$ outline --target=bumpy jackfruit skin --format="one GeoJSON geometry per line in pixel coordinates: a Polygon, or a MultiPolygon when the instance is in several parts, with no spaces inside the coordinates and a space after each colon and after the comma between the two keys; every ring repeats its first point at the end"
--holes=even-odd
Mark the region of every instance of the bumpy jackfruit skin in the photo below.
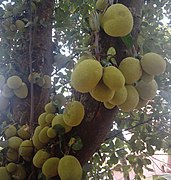
{"type": "Polygon", "coordinates": [[[7,164],[6,168],[9,173],[11,173],[15,171],[17,167],[17,165],[16,164],[11,162],[12,163],[7,164]]]}
{"type": "Polygon", "coordinates": [[[150,53],[145,54],[142,58],[141,61],[141,65],[144,71],[149,74],[152,75],[157,75],[161,74],[165,71],[166,67],[166,61],[162,58],[163,57],[155,53],[150,52],[150,53]]]}
{"type": "Polygon", "coordinates": [[[103,69],[101,65],[98,61],[92,59],[88,59],[79,63],[75,68],[71,76],[71,84],[75,90],[76,89],[79,92],[85,93],[90,91],[95,88],[96,84],[97,85],[101,78],[102,77],[103,69]]]}
{"type": "Polygon", "coordinates": [[[123,104],[126,100],[127,96],[127,90],[125,86],[122,87],[122,88],[115,92],[114,97],[113,95],[112,99],[109,100],[110,103],[114,105],[119,105],[123,104]]]}
{"type": "Polygon", "coordinates": [[[20,145],[23,141],[22,139],[16,136],[12,136],[14,137],[10,137],[8,140],[8,144],[9,148],[11,148],[17,150],[18,150],[20,145]]]}
{"type": "Polygon", "coordinates": [[[100,81],[94,89],[90,91],[90,95],[97,101],[104,102],[109,101],[113,96],[115,92],[116,91],[112,90],[103,83],[103,81],[100,81]]]}
{"type": "Polygon", "coordinates": [[[104,70],[103,74],[103,78],[102,78],[105,85],[111,89],[115,91],[116,91],[123,87],[125,83],[125,79],[121,71],[117,68],[113,66],[108,66],[110,67],[105,67],[104,70]]]}
{"type": "Polygon", "coordinates": [[[4,132],[6,138],[9,139],[11,137],[16,135],[17,130],[15,126],[14,125],[10,125],[4,132]]]}
{"type": "Polygon", "coordinates": [[[49,142],[50,140],[50,139],[47,135],[47,130],[50,128],[46,126],[47,127],[45,127],[40,131],[39,135],[39,139],[41,143],[45,144],[49,142]]]}
{"type": "Polygon", "coordinates": [[[54,94],[53,101],[58,105],[56,106],[61,107],[65,105],[66,101],[66,99],[63,94],[56,94],[55,96],[54,94]]]}
{"type": "Polygon", "coordinates": [[[154,75],[151,75],[147,73],[144,71],[142,73],[141,80],[142,80],[147,83],[151,82],[154,78],[154,75]]]}
{"type": "Polygon", "coordinates": [[[124,75],[126,84],[132,84],[139,80],[142,74],[142,67],[141,69],[140,61],[137,59],[132,57],[128,57],[124,59],[123,59],[120,64],[119,67],[119,68],[123,75],[124,75]]]}
{"type": "Polygon", "coordinates": [[[140,98],[139,97],[139,101],[135,109],[140,109],[144,107],[148,104],[148,100],[144,100],[140,98]]]}
{"type": "Polygon", "coordinates": [[[31,157],[34,149],[33,148],[33,144],[31,140],[25,140],[20,144],[19,151],[19,155],[23,157],[31,157]]]}
{"type": "Polygon", "coordinates": [[[144,100],[151,100],[155,97],[158,87],[158,86],[155,80],[150,81],[152,82],[147,83],[141,80],[141,81],[138,82],[136,88],[138,92],[140,97],[144,100]]]}
{"type": "Polygon", "coordinates": [[[61,114],[59,114],[55,116],[52,121],[52,127],[54,127],[56,125],[60,125],[65,128],[65,133],[69,132],[72,128],[72,127],[68,125],[64,122],[63,115],[61,114]]]}
{"type": "Polygon", "coordinates": [[[106,0],[97,0],[96,3],[95,7],[96,7],[97,10],[104,10],[106,8],[107,4],[108,4],[106,0]]]}
{"type": "Polygon", "coordinates": [[[135,109],[139,101],[139,95],[135,87],[131,85],[127,85],[125,86],[127,90],[127,97],[126,101],[122,104],[118,106],[123,112],[129,112],[135,109]]]}
{"type": "Polygon", "coordinates": [[[28,89],[26,84],[24,83],[22,83],[20,87],[16,89],[14,89],[14,93],[18,98],[23,99],[27,97],[28,93],[28,89]]]}
{"type": "Polygon", "coordinates": [[[9,100],[6,98],[2,96],[0,96],[0,111],[3,111],[7,109],[9,105],[9,100]]]}
{"type": "Polygon", "coordinates": [[[6,157],[9,162],[16,162],[18,160],[19,156],[18,151],[10,148],[7,150],[6,157]]]}
{"type": "Polygon", "coordinates": [[[109,102],[105,102],[103,103],[106,109],[112,109],[117,105],[112,104],[109,102]]]}
{"type": "Polygon", "coordinates": [[[58,175],[58,166],[60,159],[56,157],[52,157],[48,159],[44,162],[44,163],[42,167],[42,173],[47,177],[54,177],[58,175]]]}
{"type": "Polygon", "coordinates": [[[14,89],[18,89],[22,84],[22,79],[18,76],[15,75],[10,77],[7,79],[7,84],[9,88],[14,89]]]}
{"type": "Polygon", "coordinates": [[[42,149],[41,149],[37,151],[33,158],[33,165],[38,168],[42,168],[43,165],[45,161],[49,158],[50,158],[50,154],[46,151],[42,149]]]}
{"type": "Polygon", "coordinates": [[[64,156],[64,157],[60,159],[58,166],[58,173],[61,179],[62,180],[81,180],[82,176],[82,168],[79,162],[74,156],[70,155],[68,155],[64,156]]]}
{"type": "Polygon", "coordinates": [[[23,31],[23,30],[25,27],[25,23],[21,20],[16,20],[15,24],[16,26],[19,31],[23,31]]]}
{"type": "Polygon", "coordinates": [[[13,172],[12,176],[15,180],[15,177],[18,177],[19,180],[25,180],[26,178],[26,171],[24,167],[25,166],[23,166],[19,164],[18,163],[16,171],[14,171],[14,174],[13,172]]]}
{"type": "Polygon", "coordinates": [[[49,113],[45,112],[43,113],[38,117],[38,121],[39,125],[43,127],[48,126],[48,123],[46,121],[46,117],[48,114],[49,113]]]}
{"type": "Polygon", "coordinates": [[[47,136],[52,139],[56,137],[57,135],[57,134],[56,130],[51,127],[47,130],[47,136]]]}
{"type": "Polygon", "coordinates": [[[56,107],[52,104],[54,103],[50,102],[46,104],[45,107],[45,111],[48,113],[55,113],[56,111],[56,107]]]}
{"type": "Polygon", "coordinates": [[[29,139],[30,137],[29,127],[26,125],[21,126],[18,130],[17,133],[19,137],[25,140],[29,139]]]}
{"type": "Polygon", "coordinates": [[[6,180],[11,180],[12,179],[11,176],[7,170],[6,167],[0,167],[0,175],[1,179],[6,180]]]}
{"type": "Polygon", "coordinates": [[[63,114],[63,119],[65,123],[69,126],[73,127],[74,126],[78,126],[82,121],[84,117],[85,111],[84,112],[84,107],[81,102],[77,101],[73,101],[69,103],[66,107],[63,114]]]}
{"type": "Polygon", "coordinates": [[[2,90],[2,95],[6,98],[10,98],[14,96],[14,93],[12,89],[7,86],[7,84],[4,84],[2,90]]]}
{"type": "Polygon", "coordinates": [[[49,125],[50,125],[52,121],[55,116],[55,114],[49,113],[48,113],[45,118],[45,120],[48,124],[49,125]]]}
{"type": "Polygon", "coordinates": [[[107,34],[113,37],[122,37],[128,35],[131,31],[133,27],[133,17],[130,11],[127,7],[122,4],[117,3],[110,6],[106,11],[102,18],[101,24],[103,28],[106,33],[107,34]]]}

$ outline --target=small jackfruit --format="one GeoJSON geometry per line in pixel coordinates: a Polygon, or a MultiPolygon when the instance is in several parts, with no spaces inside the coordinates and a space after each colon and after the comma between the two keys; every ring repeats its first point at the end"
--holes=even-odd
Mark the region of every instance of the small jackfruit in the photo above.
{"type": "Polygon", "coordinates": [[[104,10],[107,6],[108,4],[106,0],[97,0],[96,3],[95,7],[96,7],[97,10],[104,10]]]}
{"type": "Polygon", "coordinates": [[[12,179],[11,176],[7,170],[6,167],[0,167],[0,177],[4,180],[11,180],[12,179]]]}
{"type": "Polygon", "coordinates": [[[19,156],[18,151],[19,150],[15,150],[10,148],[7,150],[6,157],[9,162],[14,162],[18,161],[19,156]]]}
{"type": "Polygon", "coordinates": [[[50,102],[46,104],[45,107],[45,111],[48,113],[55,113],[56,111],[56,107],[52,104],[54,103],[50,102]]]}
{"type": "Polygon", "coordinates": [[[106,109],[112,109],[117,105],[112,104],[109,102],[105,102],[103,103],[106,109]]]}
{"type": "Polygon", "coordinates": [[[8,140],[8,144],[9,148],[11,148],[17,150],[18,150],[20,145],[23,141],[22,139],[16,136],[12,136],[14,137],[10,137],[8,140]]]}
{"type": "Polygon", "coordinates": [[[16,89],[14,89],[14,93],[17,97],[22,99],[27,97],[28,93],[28,89],[26,84],[24,83],[22,83],[20,87],[16,89]]]}
{"type": "Polygon", "coordinates": [[[46,121],[46,117],[48,114],[49,113],[45,112],[39,115],[41,116],[38,117],[38,121],[39,125],[43,127],[48,126],[48,123],[46,121]]]}
{"type": "Polygon", "coordinates": [[[97,85],[101,78],[102,77],[103,69],[100,63],[97,61],[93,59],[87,59],[81,62],[77,65],[72,73],[71,78],[71,84],[73,87],[75,89],[80,92],[85,93],[91,91],[97,85]]]}
{"type": "Polygon", "coordinates": [[[50,140],[50,139],[47,135],[47,130],[50,128],[46,126],[47,127],[45,127],[40,131],[39,135],[39,139],[41,143],[45,144],[49,142],[50,140]]]}
{"type": "Polygon", "coordinates": [[[135,109],[141,109],[141,108],[146,106],[148,102],[148,100],[144,100],[140,98],[139,97],[139,101],[138,104],[135,109]]]}
{"type": "Polygon", "coordinates": [[[78,126],[82,121],[84,117],[85,111],[84,112],[84,107],[82,103],[78,101],[73,101],[69,103],[66,107],[64,111],[63,116],[64,121],[67,125],[72,127],[74,126],[78,126]]]}
{"type": "Polygon", "coordinates": [[[10,125],[4,132],[6,138],[9,139],[11,137],[16,135],[17,130],[15,126],[14,125],[10,125]]]}
{"type": "Polygon", "coordinates": [[[148,83],[154,79],[154,75],[151,75],[147,73],[144,71],[143,72],[141,77],[141,81],[142,80],[147,83],[148,83]]]}
{"type": "Polygon", "coordinates": [[[15,24],[17,28],[19,31],[23,31],[25,27],[25,23],[21,20],[16,20],[15,24]]]}
{"type": "Polygon", "coordinates": [[[16,171],[14,171],[14,173],[12,175],[13,179],[25,180],[26,178],[26,171],[25,167],[20,164],[18,164],[17,167],[16,171]]]}
{"type": "Polygon", "coordinates": [[[10,77],[7,79],[7,86],[12,89],[18,89],[22,84],[22,79],[18,76],[15,75],[10,77]]]}
{"type": "Polygon", "coordinates": [[[10,98],[14,96],[14,93],[12,89],[7,86],[7,84],[4,84],[2,90],[2,95],[6,98],[10,98]]]}
{"type": "Polygon", "coordinates": [[[49,113],[48,113],[45,118],[45,120],[48,124],[49,125],[50,125],[52,121],[55,116],[55,114],[49,113]]]}
{"type": "Polygon", "coordinates": [[[20,127],[17,132],[18,136],[23,139],[26,140],[30,138],[29,126],[28,125],[24,125],[20,127]]]}
{"type": "Polygon", "coordinates": [[[45,81],[44,85],[41,87],[46,88],[50,88],[51,86],[51,77],[48,75],[44,75],[43,77],[45,81]]]}
{"type": "Polygon", "coordinates": [[[31,157],[33,152],[33,144],[31,140],[25,140],[20,144],[19,151],[19,155],[23,157],[31,157]]]}
{"type": "Polygon", "coordinates": [[[9,173],[11,173],[15,171],[17,167],[18,166],[14,163],[12,162],[8,164],[7,164],[6,168],[9,173]]]}
{"type": "Polygon", "coordinates": [[[53,139],[54,138],[58,135],[57,134],[56,130],[51,127],[47,130],[47,135],[48,137],[53,139]]]}

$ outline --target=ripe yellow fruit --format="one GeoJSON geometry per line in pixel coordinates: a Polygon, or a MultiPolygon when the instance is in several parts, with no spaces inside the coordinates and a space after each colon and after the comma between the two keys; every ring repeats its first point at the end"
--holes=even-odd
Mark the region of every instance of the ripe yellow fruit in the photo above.
{"type": "Polygon", "coordinates": [[[50,154],[46,151],[42,149],[41,149],[37,151],[33,158],[33,165],[38,168],[41,168],[46,160],[50,157],[50,154]]]}
{"type": "Polygon", "coordinates": [[[10,173],[14,172],[16,170],[17,166],[16,164],[11,162],[12,163],[9,163],[6,167],[7,171],[10,173]]]}
{"type": "Polygon", "coordinates": [[[48,124],[49,125],[50,125],[52,121],[55,116],[55,114],[49,113],[45,116],[45,120],[48,124]]]}
{"type": "Polygon", "coordinates": [[[46,126],[47,127],[45,127],[40,131],[39,135],[39,139],[41,143],[45,144],[49,142],[50,140],[50,139],[47,135],[47,130],[50,128],[46,126]]]}
{"type": "Polygon", "coordinates": [[[131,31],[133,27],[133,17],[130,11],[127,7],[122,4],[117,3],[110,6],[106,11],[102,18],[102,22],[101,20],[102,26],[103,28],[106,33],[107,34],[114,37],[122,37],[128,35],[131,31]]]}
{"type": "Polygon", "coordinates": [[[145,107],[148,102],[148,100],[144,100],[140,98],[139,97],[139,101],[138,104],[135,109],[142,109],[140,108],[145,107]]]}
{"type": "Polygon", "coordinates": [[[14,93],[17,97],[22,99],[27,97],[28,93],[28,89],[26,84],[24,83],[22,83],[20,87],[18,89],[14,89],[14,93]]]}
{"type": "Polygon", "coordinates": [[[42,143],[41,143],[39,139],[39,134],[43,127],[41,126],[37,126],[35,129],[34,134],[32,138],[33,144],[35,147],[35,148],[39,150],[40,149],[44,147],[46,145],[42,143]]]}
{"type": "Polygon", "coordinates": [[[10,137],[8,140],[8,144],[9,148],[11,148],[17,150],[19,149],[19,147],[23,140],[20,138],[16,136],[12,136],[14,137],[10,137]]]}
{"type": "Polygon", "coordinates": [[[6,167],[0,167],[0,175],[1,179],[6,180],[11,180],[12,179],[11,176],[7,170],[6,167]]]}
{"type": "Polygon", "coordinates": [[[103,79],[104,84],[110,88],[111,89],[115,91],[116,91],[123,87],[125,83],[125,79],[121,71],[117,68],[113,66],[108,66],[110,67],[106,67],[104,68],[103,79]]]}
{"type": "Polygon", "coordinates": [[[21,180],[25,180],[26,178],[26,172],[25,167],[19,164],[18,163],[16,171],[14,171],[14,174],[13,172],[12,176],[15,180],[17,176],[17,179],[21,180]]]}
{"type": "Polygon", "coordinates": [[[57,134],[56,130],[51,127],[47,130],[47,135],[48,137],[53,139],[54,138],[58,135],[57,134]]]}
{"type": "Polygon", "coordinates": [[[155,80],[150,81],[152,82],[147,83],[141,80],[142,81],[139,81],[136,87],[140,97],[144,100],[151,100],[155,97],[158,87],[158,86],[155,80]]]}
{"type": "Polygon", "coordinates": [[[101,102],[105,102],[110,100],[113,96],[115,92],[116,91],[112,90],[104,84],[102,80],[101,80],[94,89],[90,91],[90,95],[96,100],[101,102]]]}
{"type": "Polygon", "coordinates": [[[106,0],[97,0],[96,3],[95,7],[96,7],[97,10],[104,10],[107,6],[108,4],[106,0]]]}
{"type": "Polygon", "coordinates": [[[48,159],[44,162],[44,163],[42,167],[42,173],[47,177],[53,177],[58,175],[58,166],[60,159],[56,157],[52,157],[48,159]]]}
{"type": "Polygon", "coordinates": [[[48,75],[44,75],[43,77],[45,81],[44,85],[41,87],[46,88],[50,88],[51,86],[51,77],[48,75]]]}
{"type": "Polygon", "coordinates": [[[91,91],[97,85],[101,78],[102,77],[103,69],[101,65],[98,61],[92,59],[88,59],[79,63],[75,68],[71,76],[71,84],[73,87],[75,89],[80,92],[85,93],[91,91]]]}
{"type": "Polygon", "coordinates": [[[32,156],[33,150],[33,144],[31,140],[25,140],[20,144],[19,151],[19,155],[23,157],[28,157],[32,156]]]}
{"type": "Polygon", "coordinates": [[[10,148],[7,150],[6,157],[9,162],[16,162],[18,159],[19,158],[18,151],[10,148]]]}
{"type": "Polygon", "coordinates": [[[65,128],[65,133],[69,132],[72,128],[72,127],[68,125],[64,122],[63,115],[61,114],[59,114],[55,116],[52,121],[52,127],[54,127],[56,125],[60,125],[65,128]]]}
{"type": "Polygon", "coordinates": [[[56,111],[56,107],[52,104],[54,103],[50,102],[46,104],[45,107],[45,111],[48,113],[55,113],[56,111]]]}
{"type": "Polygon", "coordinates": [[[64,157],[60,159],[58,166],[58,173],[61,179],[62,180],[81,180],[82,176],[82,168],[78,160],[74,156],[70,155],[68,155],[64,156],[64,157]]]}
{"type": "Polygon", "coordinates": [[[17,132],[18,136],[23,139],[26,140],[30,138],[29,126],[28,125],[24,125],[20,127],[17,132]]]}
{"type": "Polygon", "coordinates": [[[144,70],[141,77],[141,81],[142,80],[147,83],[148,83],[154,79],[154,75],[147,74],[144,70]]]}
{"type": "Polygon", "coordinates": [[[72,101],[74,102],[70,102],[66,107],[64,111],[63,116],[64,121],[67,125],[72,127],[74,126],[78,126],[82,121],[84,117],[85,111],[84,112],[84,107],[81,102],[77,101],[72,101]]]}
{"type": "Polygon", "coordinates": [[[7,84],[4,84],[3,88],[2,89],[2,95],[7,98],[10,98],[14,96],[14,94],[13,90],[8,87],[7,84]]]}
{"type": "Polygon", "coordinates": [[[0,111],[3,111],[7,109],[9,105],[9,100],[6,98],[2,96],[0,96],[0,111]]]}
{"type": "Polygon", "coordinates": [[[18,76],[15,75],[10,77],[7,79],[7,86],[12,89],[18,89],[22,84],[22,79],[18,76]]]}
{"type": "Polygon", "coordinates": [[[48,123],[46,121],[46,115],[49,115],[47,114],[49,113],[45,112],[43,113],[38,117],[38,121],[39,125],[43,127],[48,126],[48,123]]]}
{"type": "Polygon", "coordinates": [[[122,88],[115,92],[115,93],[112,99],[108,101],[112,104],[115,105],[119,105],[123,104],[126,100],[127,96],[127,90],[125,86],[122,87],[122,88]]]}
{"type": "Polygon", "coordinates": [[[161,74],[165,71],[166,67],[166,61],[159,55],[155,53],[150,52],[150,53],[145,54],[142,58],[141,61],[141,65],[144,71],[149,74],[152,75],[157,75],[161,74]]]}
{"type": "Polygon", "coordinates": [[[122,104],[118,106],[123,112],[129,112],[135,109],[139,101],[139,95],[135,87],[131,85],[127,85],[125,86],[127,90],[127,97],[126,101],[122,104]]]}
{"type": "Polygon", "coordinates": [[[17,130],[15,126],[14,125],[10,125],[4,132],[6,138],[9,139],[11,137],[16,135],[17,130]]]}
{"type": "Polygon", "coordinates": [[[0,75],[0,89],[2,89],[5,83],[5,77],[2,75],[0,75]]]}
{"type": "Polygon", "coordinates": [[[25,23],[21,20],[17,20],[15,23],[16,26],[19,31],[23,31],[25,27],[25,23]]]}
{"type": "Polygon", "coordinates": [[[139,80],[142,74],[142,70],[141,68],[140,61],[137,59],[132,57],[128,57],[124,59],[123,59],[120,64],[119,67],[120,70],[123,74],[124,75],[126,84],[132,84],[139,80]]]}
{"type": "Polygon", "coordinates": [[[103,103],[105,107],[105,108],[109,109],[113,109],[116,105],[112,104],[109,102],[105,102],[103,103]]]}

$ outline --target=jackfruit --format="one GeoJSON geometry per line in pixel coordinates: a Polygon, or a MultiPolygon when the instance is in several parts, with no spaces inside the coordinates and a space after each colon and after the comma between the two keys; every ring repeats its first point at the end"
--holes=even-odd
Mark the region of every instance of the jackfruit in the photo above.
{"type": "Polygon", "coordinates": [[[41,149],[37,151],[33,158],[33,165],[38,168],[42,168],[43,165],[45,161],[49,158],[50,158],[50,154],[44,150],[42,149],[41,149]]]}
{"type": "Polygon", "coordinates": [[[105,107],[105,108],[109,109],[113,109],[116,105],[112,104],[109,102],[105,102],[103,103],[105,107]]]}
{"type": "Polygon", "coordinates": [[[33,144],[31,140],[25,140],[20,144],[19,151],[19,155],[23,157],[31,157],[34,149],[33,148],[33,144]]]}
{"type": "Polygon", "coordinates": [[[14,125],[10,125],[7,129],[5,129],[4,133],[6,138],[9,139],[11,137],[16,135],[17,130],[15,126],[14,125]]]}
{"type": "Polygon", "coordinates": [[[50,102],[46,104],[45,107],[45,111],[48,113],[55,113],[56,111],[56,107],[52,104],[54,103],[50,102]]]}
{"type": "Polygon", "coordinates": [[[122,4],[116,3],[118,4],[114,4],[109,7],[104,14],[101,21],[102,24],[101,24],[103,28],[106,33],[107,34],[113,37],[122,37],[127,35],[132,31],[133,25],[133,17],[130,11],[127,7],[122,4]]]}
{"type": "Polygon", "coordinates": [[[148,83],[154,79],[154,75],[147,74],[144,70],[141,77],[141,81],[142,80],[147,83],[148,83]]]}
{"type": "Polygon", "coordinates": [[[125,86],[122,87],[122,88],[115,92],[115,93],[112,99],[109,100],[109,103],[116,105],[120,105],[124,103],[126,101],[127,95],[127,90],[125,86]]]}
{"type": "Polygon", "coordinates": [[[7,79],[7,86],[12,89],[18,89],[22,84],[22,79],[18,76],[15,75],[10,77],[7,79]]]}
{"type": "Polygon", "coordinates": [[[142,109],[140,108],[145,107],[148,102],[148,100],[144,100],[140,98],[139,97],[139,101],[138,104],[135,109],[142,109]]]}
{"type": "Polygon", "coordinates": [[[4,84],[3,88],[2,89],[2,95],[6,98],[10,98],[14,96],[14,94],[13,90],[8,87],[7,84],[4,84]]]}
{"type": "Polygon", "coordinates": [[[73,87],[75,89],[80,92],[85,93],[91,91],[97,85],[101,78],[102,77],[103,69],[101,65],[98,61],[91,59],[87,59],[81,62],[77,65],[72,73],[71,78],[71,84],[73,87]]]}
{"type": "Polygon", "coordinates": [[[141,65],[143,70],[147,73],[151,75],[157,75],[161,74],[165,71],[166,67],[166,61],[159,55],[155,53],[150,52],[150,53],[145,54],[142,58],[141,61],[141,65]]]}
{"type": "Polygon", "coordinates": [[[56,157],[52,157],[48,159],[44,162],[44,163],[42,167],[42,173],[47,177],[53,177],[58,175],[58,166],[60,159],[56,157]]]}
{"type": "Polygon", "coordinates": [[[6,157],[9,162],[14,162],[18,161],[19,156],[18,151],[19,150],[15,150],[10,148],[7,150],[6,157]]]}
{"type": "Polygon", "coordinates": [[[6,180],[11,180],[12,179],[11,176],[7,170],[6,167],[0,167],[0,175],[1,179],[6,180]]]}
{"type": "Polygon", "coordinates": [[[12,163],[7,164],[6,168],[9,173],[11,173],[15,171],[17,167],[17,165],[16,164],[11,162],[12,163]]]}
{"type": "Polygon", "coordinates": [[[73,101],[69,103],[66,107],[64,111],[63,116],[64,121],[67,125],[72,127],[74,126],[78,126],[82,121],[84,117],[85,111],[84,112],[84,107],[81,102],[77,101],[73,101]]]}
{"type": "Polygon", "coordinates": [[[123,112],[129,112],[135,109],[139,101],[139,95],[135,87],[131,85],[127,85],[125,86],[127,90],[127,96],[126,101],[122,104],[118,106],[123,112]]]}
{"type": "Polygon", "coordinates": [[[69,132],[72,128],[72,127],[67,125],[64,121],[63,116],[62,114],[59,114],[55,116],[52,121],[52,127],[54,127],[56,125],[60,125],[65,128],[65,133],[69,132]]]}
{"type": "Polygon", "coordinates": [[[97,10],[104,10],[107,6],[108,4],[106,0],[97,0],[96,3],[95,7],[96,7],[97,10]]]}
{"type": "Polygon", "coordinates": [[[120,71],[121,71],[125,78],[125,83],[128,84],[132,84],[139,80],[142,74],[142,71],[141,67],[140,62],[138,59],[132,57],[128,57],[124,59],[123,59],[120,64],[119,67],[120,71]]]}
{"type": "Polygon", "coordinates": [[[109,66],[104,68],[103,79],[104,84],[110,88],[111,89],[115,91],[116,91],[123,87],[125,83],[125,79],[121,71],[117,68],[113,66],[109,66]]]}
{"type": "Polygon", "coordinates": [[[17,132],[18,136],[23,139],[26,140],[30,138],[29,126],[28,125],[24,125],[20,127],[17,132]]]}
{"type": "Polygon", "coordinates": [[[47,135],[48,137],[53,139],[54,138],[58,135],[57,134],[56,130],[51,127],[47,130],[47,135]]]}
{"type": "Polygon", "coordinates": [[[50,125],[52,121],[55,116],[55,114],[49,113],[45,116],[45,120],[48,124],[49,125],[50,125]]]}
{"type": "Polygon", "coordinates": [[[158,87],[158,86],[155,80],[150,81],[152,82],[147,83],[141,80],[141,81],[138,82],[136,88],[138,92],[140,97],[144,100],[151,100],[155,97],[158,87]]]}
{"type": "Polygon", "coordinates": [[[0,89],[2,89],[5,83],[5,77],[2,75],[0,75],[0,89]]]}
{"type": "Polygon", "coordinates": [[[2,96],[0,96],[0,111],[3,111],[7,109],[9,105],[9,100],[6,98],[2,96]]]}
{"type": "Polygon", "coordinates": [[[20,87],[18,89],[14,89],[14,93],[17,97],[22,99],[27,97],[28,93],[28,89],[26,84],[24,83],[22,83],[20,87]]]}
{"type": "Polygon", "coordinates": [[[50,128],[46,126],[47,127],[45,127],[40,131],[39,135],[39,139],[41,143],[45,144],[49,142],[50,140],[50,139],[47,135],[47,130],[50,128]]]}
{"type": "Polygon", "coordinates": [[[21,20],[16,20],[15,24],[17,28],[19,31],[23,31],[25,27],[25,23],[21,20]]]}
{"type": "Polygon", "coordinates": [[[104,102],[109,101],[113,96],[115,92],[116,91],[112,90],[104,84],[102,80],[96,85],[96,87],[92,90],[90,91],[90,95],[97,101],[104,102]]]}
{"type": "Polygon", "coordinates": [[[26,172],[25,167],[19,164],[18,163],[16,171],[14,171],[14,173],[12,175],[13,179],[24,180],[26,179],[26,172]]]}
{"type": "Polygon", "coordinates": [[[38,121],[39,125],[43,127],[48,126],[48,123],[46,121],[46,117],[48,114],[49,113],[45,112],[43,113],[38,117],[38,121]]]}
{"type": "Polygon", "coordinates": [[[31,75],[30,73],[28,79],[31,84],[31,81],[34,85],[36,83],[38,78],[40,78],[40,74],[36,72],[33,72],[31,75]]]}
{"type": "Polygon", "coordinates": [[[82,168],[78,160],[74,156],[70,155],[65,155],[64,157],[60,159],[58,166],[58,173],[61,179],[62,180],[81,180],[82,176],[82,168]]]}
{"type": "Polygon", "coordinates": [[[43,77],[45,81],[44,85],[41,87],[46,88],[50,88],[51,86],[51,77],[48,75],[44,75],[43,77]]]}
{"type": "Polygon", "coordinates": [[[55,105],[56,103],[58,107],[61,107],[65,105],[66,101],[66,99],[63,94],[58,94],[54,95],[54,96],[52,100],[54,103],[55,101],[55,105]]]}
{"type": "Polygon", "coordinates": [[[14,137],[10,137],[8,140],[8,144],[9,148],[11,148],[17,150],[18,150],[20,145],[23,141],[22,139],[16,136],[12,136],[14,137]]]}

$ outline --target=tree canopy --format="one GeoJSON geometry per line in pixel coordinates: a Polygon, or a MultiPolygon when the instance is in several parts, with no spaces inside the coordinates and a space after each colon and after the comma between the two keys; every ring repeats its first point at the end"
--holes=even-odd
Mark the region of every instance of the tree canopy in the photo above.
{"type": "MultiPolygon", "coordinates": [[[[92,0],[18,0],[1,1],[0,9],[0,87],[1,91],[0,98],[0,104],[1,158],[0,176],[3,172],[7,179],[45,179],[53,168],[47,165],[51,160],[57,169],[51,179],[62,179],[62,163],[64,156],[68,162],[73,161],[77,168],[67,171],[72,174],[76,170],[78,179],[80,175],[84,179],[112,179],[115,171],[123,172],[125,179],[129,179],[129,173],[132,169],[135,173],[135,179],[139,180],[144,176],[143,168],[153,172],[149,167],[152,161],[151,156],[158,150],[168,151],[171,146],[170,136],[171,132],[170,121],[171,91],[170,87],[171,69],[170,59],[171,55],[171,2],[167,0],[92,0]],[[135,89],[129,107],[137,100],[135,106],[130,110],[124,110],[122,103],[117,105],[111,101],[104,101],[100,98],[116,94],[117,89],[109,88],[103,74],[111,67],[116,69],[123,74],[123,85],[127,92],[131,88],[135,89]],[[142,60],[146,54],[151,52],[160,57],[162,62],[166,62],[166,71],[160,73],[148,74],[143,67],[142,60]],[[134,73],[130,83],[127,79],[128,75],[124,75],[121,65],[124,58],[134,59],[140,68],[138,78],[134,79],[137,74],[134,73]],[[108,20],[109,15],[105,15],[110,7],[120,4],[126,9],[128,24],[119,29],[120,22],[117,18],[124,16],[122,12],[108,20]],[[148,83],[155,82],[155,97],[145,98],[140,94],[142,89],[142,81],[148,83]],[[78,89],[74,78],[80,78],[79,83],[83,81],[83,71],[87,72],[85,79],[92,74],[93,78],[89,89],[78,89]],[[103,90],[99,98],[95,97],[98,90],[97,83],[103,90]],[[96,76],[94,68],[95,66],[103,75],[96,76]],[[115,26],[112,18],[116,18],[118,25],[114,34],[115,26]],[[141,99],[144,104],[139,109],[137,105],[141,99]],[[96,88],[90,89],[97,77],[96,88]],[[79,66],[81,71],[73,77],[79,66]],[[42,155],[46,159],[37,161],[42,155]],[[78,173],[83,169],[83,175],[78,173]]],[[[126,66],[126,71],[133,71],[132,66],[126,66]]],[[[156,72],[156,62],[150,71],[156,72]]],[[[146,97],[150,94],[152,90],[147,88],[146,97]]],[[[118,78],[115,73],[114,80],[118,78]]],[[[82,85],[88,87],[86,82],[82,85]]],[[[165,64],[159,66],[165,68],[165,64]]]]}

